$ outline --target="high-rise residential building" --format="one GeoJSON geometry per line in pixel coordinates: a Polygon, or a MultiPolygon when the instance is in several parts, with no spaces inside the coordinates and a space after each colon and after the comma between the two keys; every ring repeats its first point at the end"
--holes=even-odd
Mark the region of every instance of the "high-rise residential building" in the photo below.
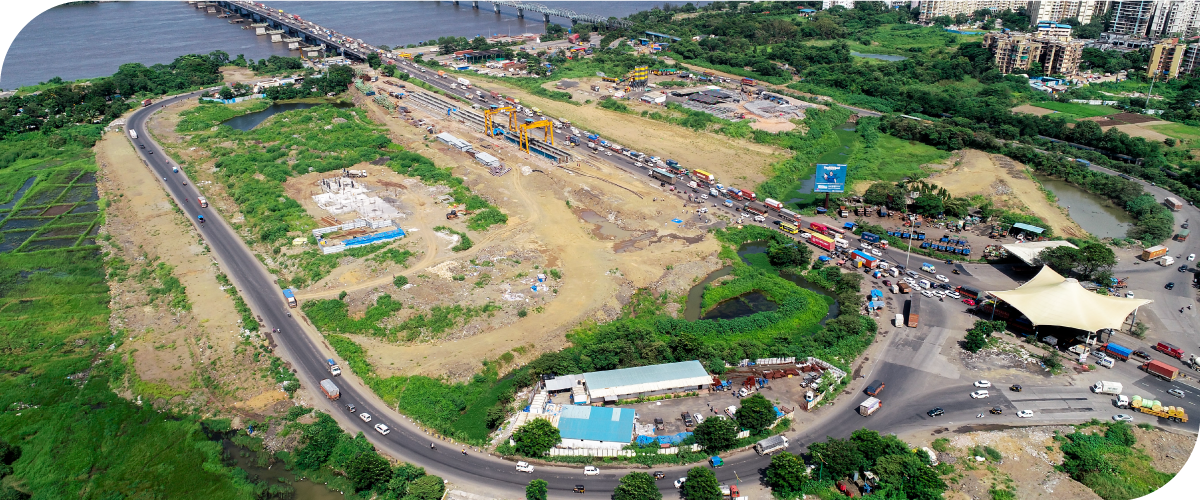
{"type": "Polygon", "coordinates": [[[1155,36],[1194,36],[1200,27],[1200,2],[1194,1],[1159,1],[1150,28],[1150,35],[1155,36]]]}
{"type": "Polygon", "coordinates": [[[1112,22],[1108,30],[1115,33],[1139,36],[1146,36],[1149,32],[1157,6],[1160,2],[1156,0],[1139,0],[1135,1],[1112,1],[1112,22]]]}
{"type": "MultiPolygon", "coordinates": [[[[1163,39],[1153,45],[1149,62],[1147,66],[1147,76],[1165,79],[1172,79],[1178,77],[1185,61],[1187,45],[1179,43],[1177,38],[1163,39]]],[[[1195,55],[1193,51],[1192,58],[1193,62],[1188,65],[1188,72],[1194,65],[1195,55]]]]}
{"type": "Polygon", "coordinates": [[[822,5],[822,10],[826,10],[830,9],[835,6],[840,6],[844,7],[848,9],[853,9],[855,4],[855,0],[823,0],[822,5]]]}
{"type": "Polygon", "coordinates": [[[984,36],[983,46],[993,52],[995,65],[999,71],[1006,74],[1027,72],[1035,61],[1040,65],[1044,74],[1051,75],[1057,74],[1068,75],[1076,73],[1085,42],[1042,37],[1027,34],[999,33],[990,33],[984,36]]]}
{"type": "Polygon", "coordinates": [[[935,18],[943,16],[953,17],[960,13],[969,15],[981,9],[989,9],[995,12],[1006,10],[1015,10],[1028,7],[1030,2],[1025,0],[922,0],[919,6],[919,23],[932,23],[935,18]]]}
{"type": "Polygon", "coordinates": [[[1033,23],[1048,22],[1060,22],[1065,19],[1075,18],[1082,24],[1089,24],[1094,17],[1099,17],[1106,11],[1110,2],[1106,0],[1046,0],[1044,1],[1030,1],[1027,11],[1033,23]]]}

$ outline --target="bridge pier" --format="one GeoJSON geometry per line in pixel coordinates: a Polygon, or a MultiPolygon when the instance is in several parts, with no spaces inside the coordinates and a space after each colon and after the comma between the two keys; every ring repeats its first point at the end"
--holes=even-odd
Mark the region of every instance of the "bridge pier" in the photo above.
{"type": "Polygon", "coordinates": [[[473,0],[472,3],[472,8],[478,10],[479,8],[479,4],[478,0],[473,0]]]}
{"type": "Polygon", "coordinates": [[[494,10],[495,14],[500,14],[500,6],[497,4],[493,3],[494,10]]]}
{"type": "Polygon", "coordinates": [[[519,8],[517,10],[517,17],[520,19],[524,18],[524,10],[525,9],[519,8]]]}
{"type": "Polygon", "coordinates": [[[547,13],[543,13],[543,22],[547,24],[550,23],[550,15],[547,13]]]}

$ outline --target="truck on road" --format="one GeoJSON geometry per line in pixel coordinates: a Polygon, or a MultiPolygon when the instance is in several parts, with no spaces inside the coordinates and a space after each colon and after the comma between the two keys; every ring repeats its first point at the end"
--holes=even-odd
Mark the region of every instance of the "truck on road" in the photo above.
{"type": "Polygon", "coordinates": [[[1123,361],[1128,361],[1132,351],[1131,349],[1111,342],[1103,346],[1103,351],[1123,361]]]}
{"type": "Polygon", "coordinates": [[[327,359],[328,368],[332,376],[338,376],[341,374],[341,370],[337,363],[332,359],[327,359]]]}
{"type": "Polygon", "coordinates": [[[763,201],[765,205],[772,210],[779,212],[783,207],[782,203],[776,200],[769,198],[763,201]]]}
{"type": "Polygon", "coordinates": [[[151,99],[146,99],[142,101],[142,107],[146,107],[150,106],[153,102],[151,99]]]}
{"type": "Polygon", "coordinates": [[[1156,350],[1174,358],[1182,360],[1184,354],[1183,350],[1171,344],[1163,342],[1159,342],[1154,348],[1156,350]]]}
{"type": "Polygon", "coordinates": [[[1148,262],[1163,256],[1166,255],[1169,249],[1162,245],[1157,245],[1144,249],[1141,255],[1142,260],[1148,262]]]}
{"type": "Polygon", "coordinates": [[[1138,395],[1134,395],[1129,402],[1129,408],[1139,412],[1151,415],[1171,421],[1187,423],[1188,419],[1185,410],[1181,407],[1167,406],[1163,406],[1161,402],[1156,400],[1144,399],[1138,395]]]}
{"type": "Polygon", "coordinates": [[[860,404],[857,410],[859,414],[865,417],[871,415],[881,407],[882,403],[878,398],[873,397],[869,397],[860,404]]]}
{"type": "Polygon", "coordinates": [[[914,328],[918,327],[919,317],[920,295],[916,294],[912,294],[910,300],[908,319],[908,326],[914,328]]]}
{"type": "Polygon", "coordinates": [[[467,79],[463,78],[459,77],[461,78],[457,78],[457,82],[465,88],[470,88],[470,83],[467,79]]]}
{"type": "Polygon", "coordinates": [[[754,446],[755,451],[760,455],[769,455],[787,448],[789,444],[788,439],[782,435],[777,435],[758,441],[754,446]]]}
{"type": "Polygon", "coordinates": [[[295,308],[298,304],[293,291],[289,288],[287,289],[283,289],[283,294],[289,307],[295,308]]]}
{"type": "Polygon", "coordinates": [[[197,196],[197,201],[200,207],[203,208],[208,208],[208,204],[207,199],[201,196],[197,196]]]}
{"type": "Polygon", "coordinates": [[[925,272],[931,273],[935,273],[936,271],[935,266],[929,263],[923,263],[921,267],[921,270],[925,272]]]}
{"type": "Polygon", "coordinates": [[[129,129],[129,133],[132,139],[138,139],[138,135],[136,131],[131,129],[130,131],[129,129]]]}
{"type": "Polygon", "coordinates": [[[1116,382],[1104,381],[1099,381],[1091,387],[1093,392],[1099,394],[1120,395],[1123,389],[1122,384],[1116,382]]]}
{"type": "Polygon", "coordinates": [[[1173,211],[1178,211],[1183,208],[1183,204],[1177,199],[1173,197],[1166,197],[1163,203],[1170,209],[1173,211]]]}
{"type": "Polygon", "coordinates": [[[340,398],[340,391],[332,381],[328,379],[322,379],[319,384],[322,392],[331,400],[336,400],[340,398]]]}
{"type": "Polygon", "coordinates": [[[1179,374],[1179,370],[1160,361],[1153,360],[1141,365],[1140,369],[1169,381],[1175,380],[1179,374]]]}

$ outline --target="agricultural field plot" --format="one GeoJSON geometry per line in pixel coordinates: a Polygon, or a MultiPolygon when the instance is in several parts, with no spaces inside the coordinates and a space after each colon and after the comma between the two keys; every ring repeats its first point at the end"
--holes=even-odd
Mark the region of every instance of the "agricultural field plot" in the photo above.
{"type": "Polygon", "coordinates": [[[1180,123],[1169,123],[1165,124],[1152,124],[1143,125],[1143,127],[1180,141],[1181,146],[1188,149],[1194,149],[1200,147],[1200,127],[1193,126],[1180,123]]]}
{"type": "Polygon", "coordinates": [[[48,168],[45,163],[26,165],[23,169],[42,172],[41,174],[27,173],[28,177],[24,179],[14,176],[20,185],[28,186],[24,192],[14,192],[14,197],[9,203],[13,208],[7,217],[0,218],[0,253],[17,251],[22,252],[93,245],[99,218],[98,196],[94,172],[86,171],[73,167],[48,168]]]}
{"type": "Polygon", "coordinates": [[[1120,110],[1107,106],[1083,104],[1054,102],[1036,102],[1029,105],[1039,108],[1052,110],[1076,118],[1085,118],[1114,115],[1120,113],[1120,110]]]}

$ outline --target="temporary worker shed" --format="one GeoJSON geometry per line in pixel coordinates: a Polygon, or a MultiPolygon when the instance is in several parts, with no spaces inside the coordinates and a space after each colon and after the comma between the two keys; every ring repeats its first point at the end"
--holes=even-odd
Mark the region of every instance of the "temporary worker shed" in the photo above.
{"type": "Polygon", "coordinates": [[[1039,241],[1035,242],[1018,243],[1002,245],[1002,247],[1010,253],[1029,265],[1033,265],[1041,252],[1047,249],[1056,247],[1065,246],[1077,249],[1078,247],[1066,241],[1039,241]]]}
{"type": "Polygon", "coordinates": [[[703,389],[712,383],[712,378],[698,360],[620,369],[586,373],[582,374],[591,402],[614,402],[620,399],[630,399],[640,397],[703,389]]]}
{"type": "Polygon", "coordinates": [[[1135,299],[1100,295],[1085,289],[1074,279],[1065,278],[1045,265],[1034,278],[1014,290],[987,292],[1012,306],[1026,316],[1035,326],[1044,325],[1060,326],[1093,332],[1103,329],[1118,329],[1135,309],[1153,301],[1145,299],[1135,299]]]}
{"type": "Polygon", "coordinates": [[[1027,232],[1032,233],[1036,235],[1040,235],[1044,232],[1044,228],[1022,223],[1015,223],[1010,230],[1010,234],[1014,230],[1018,230],[1027,232]]]}
{"type": "Polygon", "coordinates": [[[485,165],[490,167],[493,166],[499,166],[500,162],[497,158],[485,152],[476,152],[475,155],[476,160],[485,165]]]}
{"type": "Polygon", "coordinates": [[[631,443],[633,436],[633,422],[636,410],[629,408],[596,407],[583,405],[584,406],[564,406],[559,416],[558,424],[563,446],[567,448],[614,448],[619,449],[631,443]]]}

